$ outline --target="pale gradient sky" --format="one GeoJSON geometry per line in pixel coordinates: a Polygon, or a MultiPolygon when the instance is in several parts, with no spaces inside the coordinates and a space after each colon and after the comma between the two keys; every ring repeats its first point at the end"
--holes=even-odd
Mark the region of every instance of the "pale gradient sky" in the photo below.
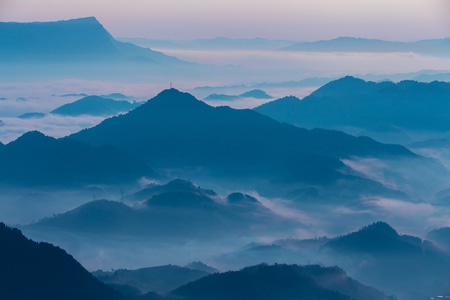
{"type": "Polygon", "coordinates": [[[264,37],[299,40],[311,40],[328,39],[340,36],[351,36],[405,41],[422,39],[450,37],[450,0],[273,0],[215,0],[130,0],[124,1],[108,0],[0,0],[0,21],[44,21],[75,18],[87,16],[96,16],[103,25],[116,37],[142,37],[164,39],[180,39],[209,38],[219,36],[238,38],[264,37]]]}

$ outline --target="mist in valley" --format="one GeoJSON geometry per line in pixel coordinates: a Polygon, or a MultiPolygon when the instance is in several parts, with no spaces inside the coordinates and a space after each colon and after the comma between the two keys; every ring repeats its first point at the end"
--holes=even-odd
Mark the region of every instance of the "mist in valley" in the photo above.
{"type": "MultiPolygon", "coordinates": [[[[120,271],[171,265],[185,266],[193,262],[201,262],[223,272],[261,264],[285,264],[338,266],[346,272],[342,274],[386,293],[373,299],[394,295],[401,299],[421,299],[449,293],[448,275],[450,256],[449,237],[445,230],[450,226],[450,174],[449,131],[445,124],[437,128],[428,127],[427,118],[434,117],[424,110],[425,122],[412,126],[397,126],[396,119],[385,126],[373,126],[376,122],[368,118],[358,125],[335,122],[320,106],[309,106],[311,122],[305,126],[284,112],[296,112],[297,107],[263,112],[261,105],[275,103],[287,96],[295,96],[299,102],[336,100],[336,115],[345,115],[347,92],[356,93],[355,102],[368,100],[363,86],[387,86],[386,95],[403,99],[398,87],[407,84],[430,88],[436,79],[443,80],[441,88],[446,90],[449,78],[450,58],[442,53],[403,51],[289,51],[283,49],[296,41],[262,40],[149,41],[144,39],[116,40],[92,17],[76,22],[96,26],[111,57],[80,46],[82,59],[62,56],[55,61],[38,47],[37,60],[7,62],[0,72],[0,221],[20,229],[27,238],[61,247],[89,271],[104,276],[119,276],[120,271]],[[67,115],[56,114],[55,110],[69,104],[86,103],[86,98],[94,102],[84,107],[69,108],[67,115]],[[134,107],[124,111],[113,110],[108,100],[125,101],[134,107]],[[93,112],[93,103],[99,104],[105,113],[93,112]]],[[[430,101],[446,101],[446,93],[436,94],[430,101]]],[[[386,106],[372,113],[382,115],[394,108],[386,106]]],[[[263,265],[249,272],[255,274],[264,269],[263,265]]]]}

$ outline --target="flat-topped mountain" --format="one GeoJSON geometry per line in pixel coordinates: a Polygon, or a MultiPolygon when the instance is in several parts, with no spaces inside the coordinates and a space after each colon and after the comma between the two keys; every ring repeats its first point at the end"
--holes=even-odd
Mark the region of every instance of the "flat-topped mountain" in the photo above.
{"type": "Polygon", "coordinates": [[[23,62],[113,62],[137,61],[142,63],[163,64],[184,64],[181,60],[163,54],[159,52],[115,40],[105,28],[93,17],[51,22],[32,22],[28,23],[8,22],[0,22],[0,40],[5,41],[0,44],[0,60],[8,63],[23,62]]]}

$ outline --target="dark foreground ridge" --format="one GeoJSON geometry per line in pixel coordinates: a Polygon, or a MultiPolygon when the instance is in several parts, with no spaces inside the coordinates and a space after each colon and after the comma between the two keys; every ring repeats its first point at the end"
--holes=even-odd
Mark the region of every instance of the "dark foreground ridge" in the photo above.
{"type": "Polygon", "coordinates": [[[17,229],[10,228],[0,222],[0,299],[10,300],[15,299],[39,299],[58,300],[62,299],[73,300],[85,299],[89,300],[106,299],[117,300],[125,298],[99,281],[79,264],[74,258],[61,249],[50,244],[42,242],[38,243],[28,239],[17,229]]]}

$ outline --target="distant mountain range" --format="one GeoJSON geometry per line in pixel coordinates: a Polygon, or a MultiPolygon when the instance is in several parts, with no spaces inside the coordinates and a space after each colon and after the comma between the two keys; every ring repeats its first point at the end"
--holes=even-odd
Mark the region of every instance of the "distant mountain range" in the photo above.
{"type": "Polygon", "coordinates": [[[256,90],[251,90],[246,92],[239,95],[235,95],[217,94],[212,94],[206,97],[204,100],[223,100],[228,101],[235,100],[243,98],[267,99],[269,99],[274,98],[262,90],[256,89],[254,89],[256,90]]]}
{"type": "Polygon", "coordinates": [[[131,103],[127,101],[123,100],[115,100],[98,96],[88,96],[74,102],[66,104],[55,109],[50,112],[53,114],[68,116],[78,116],[82,115],[103,116],[108,116],[115,115],[122,112],[126,112],[139,106],[141,103],[137,102],[131,103]]]}
{"type": "Polygon", "coordinates": [[[341,37],[331,40],[324,40],[312,42],[303,42],[297,43],[281,48],[281,50],[288,51],[326,52],[369,52],[383,53],[390,52],[413,52],[423,54],[427,54],[447,56],[450,52],[450,39],[446,39],[424,40],[412,42],[394,42],[381,40],[349,37],[341,37]]]}
{"type": "Polygon", "coordinates": [[[30,63],[37,62],[41,63],[56,62],[76,62],[97,63],[104,62],[108,63],[121,62],[135,62],[161,65],[187,64],[180,60],[146,48],[142,48],[133,44],[116,41],[109,33],[93,16],[79,19],[51,22],[34,22],[28,23],[0,22],[0,40],[9,42],[0,44],[0,61],[11,64],[16,63],[30,63]]]}
{"type": "Polygon", "coordinates": [[[300,80],[295,81],[275,82],[264,82],[256,83],[248,85],[235,85],[213,86],[200,86],[195,88],[194,91],[200,93],[210,94],[217,93],[226,93],[231,90],[236,91],[234,90],[247,91],[250,89],[255,89],[292,88],[318,87],[323,85],[335,79],[336,78],[329,78],[325,77],[323,78],[308,78],[300,80]]]}
{"type": "Polygon", "coordinates": [[[398,83],[388,82],[369,82],[349,76],[328,83],[301,100],[292,96],[276,100],[257,107],[255,110],[281,122],[285,122],[308,128],[350,129],[357,128],[370,132],[397,133],[398,138],[401,139],[402,130],[417,131],[446,131],[450,129],[450,125],[447,121],[450,116],[450,84],[445,82],[437,82],[425,83],[413,81],[402,81],[398,83]]]}
{"type": "Polygon", "coordinates": [[[214,50],[275,50],[295,43],[295,41],[285,40],[273,40],[261,38],[245,39],[234,39],[222,37],[218,37],[210,39],[182,40],[164,40],[140,38],[120,38],[117,40],[135,44],[144,47],[159,49],[191,49],[214,50]]]}
{"type": "Polygon", "coordinates": [[[45,113],[37,112],[28,112],[30,113],[25,113],[19,116],[18,117],[18,118],[23,119],[38,119],[43,118],[45,117],[45,113]]]}
{"type": "Polygon", "coordinates": [[[126,300],[124,296],[103,284],[86,270],[71,256],[61,249],[45,242],[38,243],[28,239],[17,229],[8,227],[4,224],[0,223],[0,269],[0,299],[43,299],[54,300],[65,299],[69,300],[84,299],[109,299],[126,300]]]}
{"type": "Polygon", "coordinates": [[[180,41],[181,40],[163,40],[139,38],[119,38],[120,41],[132,43],[144,47],[148,47],[158,49],[190,49],[213,50],[271,50],[294,51],[321,52],[374,52],[378,53],[397,52],[413,52],[423,54],[441,55],[447,56],[450,49],[450,39],[441,39],[423,40],[408,42],[398,42],[373,39],[350,37],[340,37],[333,39],[308,42],[303,42],[288,40],[273,40],[261,38],[245,39],[233,39],[222,37],[217,38],[180,41]]]}

